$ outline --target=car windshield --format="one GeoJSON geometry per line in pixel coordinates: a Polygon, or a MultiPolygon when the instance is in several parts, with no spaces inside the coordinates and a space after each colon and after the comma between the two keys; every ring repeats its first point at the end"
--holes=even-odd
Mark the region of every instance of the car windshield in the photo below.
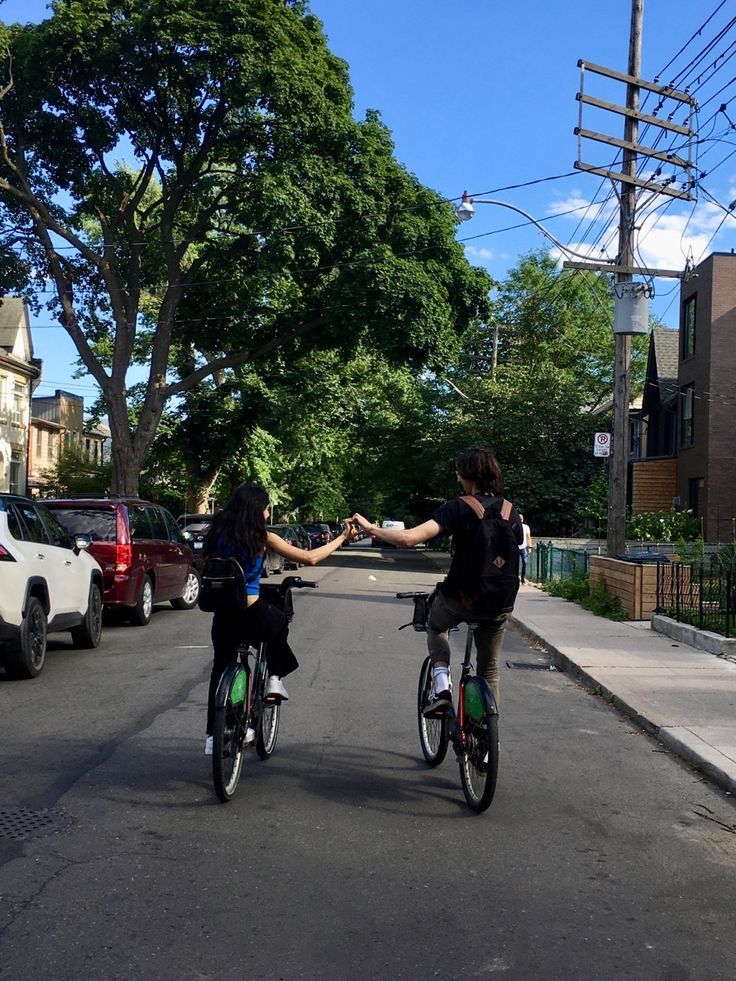
{"type": "Polygon", "coordinates": [[[116,515],[114,510],[110,509],[80,508],[53,508],[52,511],[55,518],[72,538],[80,533],[91,536],[92,541],[116,542],[116,515]]]}
{"type": "Polygon", "coordinates": [[[213,519],[214,515],[183,515],[178,520],[178,524],[180,528],[188,530],[205,528],[209,526],[213,519]]]}

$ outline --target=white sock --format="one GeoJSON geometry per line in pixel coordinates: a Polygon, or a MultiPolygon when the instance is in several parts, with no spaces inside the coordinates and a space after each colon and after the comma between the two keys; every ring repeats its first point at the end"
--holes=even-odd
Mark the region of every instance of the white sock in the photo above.
{"type": "Polygon", "coordinates": [[[434,689],[436,693],[449,689],[450,685],[449,670],[448,666],[438,666],[433,668],[433,673],[434,689]]]}

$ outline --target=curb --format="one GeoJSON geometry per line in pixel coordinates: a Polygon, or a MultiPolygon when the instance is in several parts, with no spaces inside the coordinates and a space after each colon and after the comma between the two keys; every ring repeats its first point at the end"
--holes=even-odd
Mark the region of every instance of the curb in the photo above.
{"type": "Polygon", "coordinates": [[[690,745],[677,737],[673,731],[674,727],[657,726],[626,701],[607,688],[558,649],[551,645],[539,634],[513,615],[509,618],[516,628],[527,638],[543,646],[558,669],[583,685],[589,692],[602,698],[609,704],[629,718],[645,732],[654,738],[672,753],[690,765],[695,767],[721,788],[731,794],[736,795],[736,779],[715,762],[697,751],[690,745]]]}
{"type": "Polygon", "coordinates": [[[660,728],[654,724],[631,705],[615,693],[602,684],[575,662],[516,617],[512,615],[510,620],[524,636],[542,645],[551,656],[558,670],[571,676],[593,694],[598,696],[630,718],[641,728],[650,735],[659,738],[660,728]]]}

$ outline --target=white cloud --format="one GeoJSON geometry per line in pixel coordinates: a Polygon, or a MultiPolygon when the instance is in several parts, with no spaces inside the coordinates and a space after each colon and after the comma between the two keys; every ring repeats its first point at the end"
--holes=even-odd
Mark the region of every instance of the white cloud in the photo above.
{"type": "MultiPolygon", "coordinates": [[[[663,195],[647,198],[647,192],[643,192],[642,203],[637,214],[637,263],[652,268],[683,270],[688,259],[698,263],[712,252],[731,247],[736,231],[736,214],[727,216],[723,208],[704,198],[696,203],[688,203],[663,195]]],[[[599,203],[591,203],[589,211],[568,216],[568,221],[579,222],[579,215],[585,215],[584,222],[576,231],[587,233],[588,242],[570,242],[556,224],[554,233],[556,238],[571,249],[592,261],[614,260],[618,246],[618,201],[614,197],[598,215],[599,203]]],[[[546,213],[557,214],[574,207],[580,207],[589,203],[574,191],[567,199],[556,201],[549,205],[546,213]]],[[[736,198],[736,185],[732,180],[727,203],[736,198]]],[[[552,254],[559,259],[565,258],[560,249],[553,248],[552,254]]]]}
{"type": "Polygon", "coordinates": [[[472,260],[489,261],[495,258],[495,254],[492,250],[485,248],[481,248],[471,245],[466,244],[465,249],[467,257],[472,260]]]}

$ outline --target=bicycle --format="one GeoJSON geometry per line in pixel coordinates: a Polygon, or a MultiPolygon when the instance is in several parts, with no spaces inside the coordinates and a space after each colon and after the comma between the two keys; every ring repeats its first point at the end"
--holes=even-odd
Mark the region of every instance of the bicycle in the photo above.
{"type": "MultiPolygon", "coordinates": [[[[458,686],[457,711],[454,704],[444,713],[436,717],[425,717],[424,711],[432,699],[433,691],[432,663],[428,655],[420,668],[417,701],[417,710],[420,744],[425,761],[432,767],[438,767],[445,758],[449,744],[452,743],[459,765],[461,781],[465,799],[470,808],[479,813],[484,811],[490,806],[496,790],[499,752],[498,733],[498,711],[492,689],[485,679],[474,675],[471,660],[477,622],[468,621],[465,649],[458,686]]],[[[415,611],[411,625],[417,632],[426,632],[432,594],[424,592],[399,592],[395,597],[414,599],[415,611]]]]}
{"type": "MultiPolygon", "coordinates": [[[[263,641],[255,645],[245,643],[239,646],[237,658],[225,668],[216,691],[213,736],[213,781],[216,794],[222,802],[228,802],[235,794],[242,770],[245,749],[253,742],[260,760],[267,760],[275,750],[279,730],[281,707],[280,699],[267,699],[264,694],[268,676],[266,655],[267,643],[263,641]],[[255,734],[253,739],[247,739],[249,730],[255,734]]],[[[300,576],[287,576],[279,585],[261,584],[261,599],[283,610],[291,622],[294,613],[291,592],[292,588],[317,587],[318,583],[303,581],[300,576]]]]}

